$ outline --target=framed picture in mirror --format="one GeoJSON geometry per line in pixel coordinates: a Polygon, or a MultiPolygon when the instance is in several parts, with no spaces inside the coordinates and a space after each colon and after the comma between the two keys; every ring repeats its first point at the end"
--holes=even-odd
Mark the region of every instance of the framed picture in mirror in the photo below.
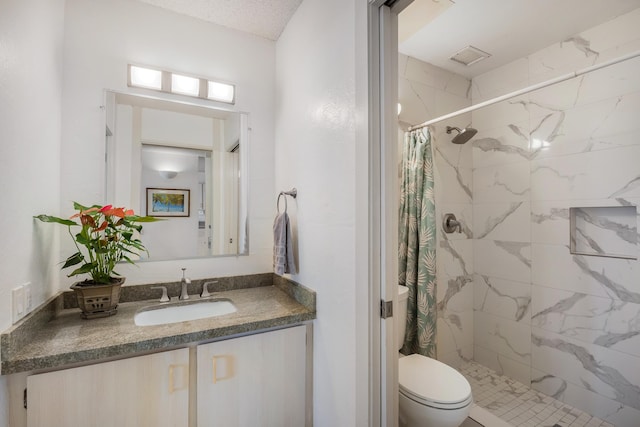
{"type": "Polygon", "coordinates": [[[190,217],[190,189],[185,189],[147,188],[147,216],[164,217],[190,217]]]}

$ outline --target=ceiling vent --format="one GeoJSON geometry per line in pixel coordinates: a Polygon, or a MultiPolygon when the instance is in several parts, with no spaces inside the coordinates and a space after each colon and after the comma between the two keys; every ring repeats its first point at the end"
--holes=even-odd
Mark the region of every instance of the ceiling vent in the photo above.
{"type": "Polygon", "coordinates": [[[450,59],[466,66],[469,66],[478,62],[491,56],[490,54],[472,46],[467,46],[459,51],[455,54],[448,59],[450,59]]]}

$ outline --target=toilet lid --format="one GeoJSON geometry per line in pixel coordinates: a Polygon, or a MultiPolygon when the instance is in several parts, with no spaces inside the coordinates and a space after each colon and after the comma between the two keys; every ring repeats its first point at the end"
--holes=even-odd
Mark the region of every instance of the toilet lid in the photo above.
{"type": "Polygon", "coordinates": [[[450,366],[431,358],[416,354],[413,354],[399,359],[399,385],[400,391],[416,400],[423,401],[427,404],[431,403],[449,405],[459,404],[469,399],[471,395],[471,386],[464,376],[450,366]]]}

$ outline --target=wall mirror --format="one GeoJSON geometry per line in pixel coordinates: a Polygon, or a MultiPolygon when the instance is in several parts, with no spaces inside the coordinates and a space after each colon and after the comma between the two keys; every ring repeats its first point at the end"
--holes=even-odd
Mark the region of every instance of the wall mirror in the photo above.
{"type": "Polygon", "coordinates": [[[156,98],[106,91],[105,99],[106,123],[106,200],[114,205],[131,207],[136,213],[161,217],[163,221],[145,224],[140,237],[150,254],[143,254],[142,260],[164,260],[248,254],[247,193],[247,114],[156,98]]]}

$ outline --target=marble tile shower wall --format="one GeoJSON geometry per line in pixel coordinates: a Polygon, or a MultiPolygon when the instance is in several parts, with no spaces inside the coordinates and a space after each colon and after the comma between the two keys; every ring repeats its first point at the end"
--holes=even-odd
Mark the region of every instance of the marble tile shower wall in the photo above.
{"type": "MultiPolygon", "coordinates": [[[[471,124],[471,114],[466,114],[431,127],[433,135],[436,211],[436,215],[439,220],[437,226],[437,288],[438,310],[437,335],[438,359],[457,368],[464,359],[473,359],[473,272],[472,195],[472,144],[458,145],[450,143],[452,136],[445,133],[445,126],[464,127],[471,124]],[[448,212],[454,213],[463,223],[462,233],[447,234],[443,232],[441,225],[442,216],[448,212]]],[[[399,100],[401,104],[399,141],[402,141],[402,131],[408,127],[471,105],[471,83],[468,79],[410,57],[399,55],[399,100]]]]}
{"type": "MultiPolygon", "coordinates": [[[[533,93],[472,112],[473,126],[480,130],[472,142],[473,198],[473,257],[474,345],[473,354],[475,361],[620,427],[639,425],[640,413],[640,260],[570,254],[570,207],[639,206],[640,198],[640,59],[634,59],[533,93]]],[[[474,79],[471,90],[474,103],[640,49],[640,8],[474,79]]],[[[599,234],[582,238],[596,252],[618,239],[638,253],[638,227],[606,220],[591,222],[599,234]]]]}

